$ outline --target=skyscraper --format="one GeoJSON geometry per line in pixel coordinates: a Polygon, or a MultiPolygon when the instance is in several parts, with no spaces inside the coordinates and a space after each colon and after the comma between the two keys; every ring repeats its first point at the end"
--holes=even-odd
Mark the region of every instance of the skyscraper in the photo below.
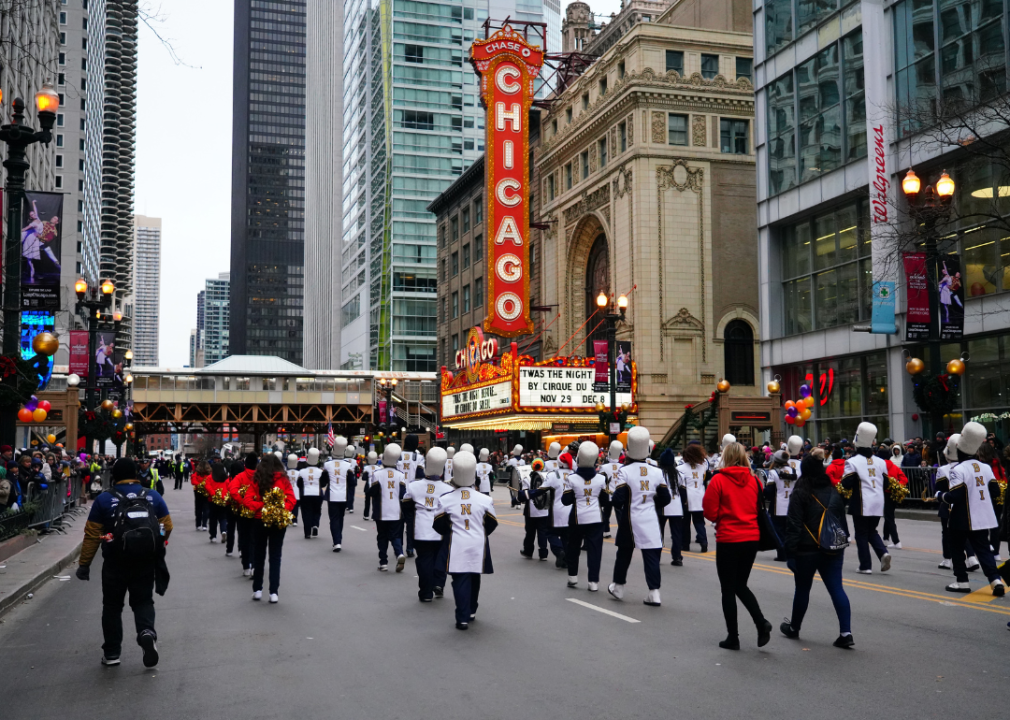
{"type": "Polygon", "coordinates": [[[229,273],[221,273],[217,279],[207,279],[203,296],[203,322],[202,337],[203,365],[211,365],[229,356],[230,312],[230,286],[229,273]]]}
{"type": "Polygon", "coordinates": [[[133,282],[134,288],[133,315],[133,344],[134,360],[137,365],[154,367],[158,366],[159,318],[161,254],[161,219],[135,215],[134,220],[135,229],[133,282]]]}
{"type": "Polygon", "coordinates": [[[231,316],[230,345],[234,354],[276,355],[298,364],[302,363],[305,173],[305,42],[306,27],[305,0],[258,0],[235,3],[231,265],[231,304],[237,311],[231,316]]]}

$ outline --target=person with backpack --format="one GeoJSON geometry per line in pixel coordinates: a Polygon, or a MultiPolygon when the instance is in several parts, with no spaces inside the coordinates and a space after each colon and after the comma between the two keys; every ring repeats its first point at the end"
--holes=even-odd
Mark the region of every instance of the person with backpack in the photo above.
{"type": "Polygon", "coordinates": [[[840,634],[833,644],[840,648],[851,648],[854,644],[851,629],[851,612],[849,600],[843,588],[842,575],[845,548],[848,544],[848,535],[845,517],[845,502],[824,469],[821,451],[816,450],[801,462],[801,476],[789,501],[784,543],[788,567],[794,572],[795,588],[791,619],[784,621],[779,628],[787,638],[797,639],[808,605],[815,574],[819,574],[832,601],[839,623],[840,634]]]}
{"type": "Polygon", "coordinates": [[[87,521],[76,575],[80,580],[90,581],[90,569],[100,546],[103,552],[102,583],[103,601],[102,624],[104,638],[102,664],[108,666],[119,665],[123,639],[122,612],[127,593],[134,617],[138,643],[143,650],[144,667],[155,667],[159,659],[156,643],[154,592],[163,595],[168,583],[168,573],[164,563],[165,547],[173,528],[172,520],[165,501],[157,491],[142,488],[137,479],[138,471],[134,460],[124,458],[117,461],[112,470],[113,488],[99,495],[93,504],[87,521]]]}

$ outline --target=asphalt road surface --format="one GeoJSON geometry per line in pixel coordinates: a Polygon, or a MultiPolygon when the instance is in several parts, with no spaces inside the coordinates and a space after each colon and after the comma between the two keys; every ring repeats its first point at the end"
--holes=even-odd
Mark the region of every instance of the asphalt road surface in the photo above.
{"type": "Polygon", "coordinates": [[[974,595],[951,595],[942,590],[952,576],[939,568],[939,524],[898,520],[905,550],[895,550],[892,571],[857,576],[854,546],[847,552],[845,582],[852,606],[855,649],[847,652],[830,646],[839,631],[827,594],[818,580],[799,641],[781,637],[777,624],[790,614],[793,584],[790,572],[764,552],[755,568],[750,585],[775,629],[771,643],[760,650],[746,612],[740,607],[742,651],[724,651],[716,645],[725,635],[713,554],[686,553],[684,567],[674,568],[664,553],[661,609],[642,605],[646,589],[640,557],[632,563],[625,602],[615,601],[604,591],[612,570],[614,546],[606,543],[600,593],[587,592],[584,564],[579,589],[566,589],[566,571],[519,556],[523,520],[500,488],[494,492],[501,525],[490,540],[496,573],[485,578],[477,620],[466,633],[455,630],[451,593],[431,604],[419,604],[412,560],[402,574],[378,573],[373,525],[358,512],[346,518],[343,553],[331,553],[325,511],[320,539],[304,541],[300,527],[289,530],[285,544],[279,604],[254,603],[238,562],[193,527],[191,490],[167,492],[176,528],[168,550],[172,581],[166,597],[156,599],[161,664],[146,671],[132,636],[132,617],[126,608],[123,664],[112,668],[101,667],[100,568],[94,567],[91,583],[51,580],[0,623],[0,718],[216,720],[267,718],[437,719],[707,718],[909,718],[1001,715],[1010,666],[1007,662],[1010,598],[994,599],[973,572],[974,595]]]}

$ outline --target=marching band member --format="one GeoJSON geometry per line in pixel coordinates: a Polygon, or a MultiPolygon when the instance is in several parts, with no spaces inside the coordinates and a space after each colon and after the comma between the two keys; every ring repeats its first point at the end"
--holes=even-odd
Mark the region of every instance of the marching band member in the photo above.
{"type": "Polygon", "coordinates": [[[206,483],[211,477],[211,471],[209,463],[202,458],[196,465],[191,478],[191,483],[194,489],[196,531],[208,530],[209,510],[209,503],[206,492],[206,483]]]}
{"type": "Polygon", "coordinates": [[[787,464],[793,475],[793,482],[798,481],[802,475],[801,463],[802,457],[803,440],[800,436],[794,435],[789,437],[786,444],[788,456],[787,464]]]}
{"type": "Polygon", "coordinates": [[[645,462],[650,465],[654,467],[659,467],[658,462],[651,457],[655,449],[655,442],[650,439],[649,444],[649,454],[645,462]]]}
{"type": "Polygon", "coordinates": [[[318,467],[319,451],[315,448],[309,448],[304,466],[297,471],[296,482],[299,489],[300,501],[303,507],[304,535],[305,539],[317,537],[321,515],[324,487],[321,482],[322,474],[318,467]]]}
{"type": "MultiPolygon", "coordinates": [[[[705,492],[711,469],[718,466],[708,461],[705,452],[700,443],[691,441],[682,453],[683,463],[678,470],[680,475],[679,481],[686,489],[687,506],[682,522],[682,541],[686,549],[690,550],[691,525],[693,521],[695,532],[695,542],[699,544],[701,553],[708,552],[708,540],[703,511],[703,503],[705,492]]],[[[723,439],[725,444],[726,439],[734,436],[726,435],[723,439]]],[[[721,453],[717,462],[721,463],[721,453]]],[[[723,450],[727,445],[723,444],[723,450]]]]}
{"type": "Polygon", "coordinates": [[[444,474],[444,481],[447,483],[451,482],[453,467],[453,461],[456,450],[452,445],[446,448],[447,459],[445,463],[444,474]]]}
{"type": "MultiPolygon", "coordinates": [[[[419,439],[416,434],[408,434],[404,441],[404,447],[397,462],[396,469],[404,475],[404,482],[408,484],[416,479],[423,479],[425,475],[424,456],[418,451],[419,439]]],[[[406,539],[406,557],[414,557],[414,515],[407,515],[405,519],[406,539]]]]}
{"type": "Polygon", "coordinates": [[[533,558],[534,539],[538,547],[539,559],[546,562],[548,555],[548,545],[547,528],[551,522],[551,514],[552,506],[547,489],[542,487],[543,481],[542,473],[544,465],[543,459],[537,458],[532,462],[532,471],[528,477],[522,478],[518,498],[524,505],[524,515],[525,533],[521,555],[529,560],[533,558]]]}
{"type": "MultiPolygon", "coordinates": [[[[515,476],[518,471],[515,469],[526,464],[521,457],[524,447],[520,444],[516,444],[511,452],[511,456],[506,463],[510,470],[510,481],[509,485],[510,489],[518,487],[515,476]]],[[[522,504],[516,492],[511,491],[511,507],[517,507],[522,504]]]]}
{"type": "Polygon", "coordinates": [[[713,454],[708,460],[708,469],[713,472],[719,468],[721,463],[721,456],[722,452],[727,446],[736,442],[736,438],[734,435],[727,433],[722,438],[720,446],[720,451],[713,454]]]}
{"type": "Polygon", "coordinates": [[[442,536],[433,529],[432,525],[438,510],[440,497],[454,489],[441,480],[446,458],[446,451],[436,446],[428,452],[424,460],[425,477],[408,483],[402,500],[404,516],[413,518],[413,544],[417,554],[415,565],[419,582],[418,598],[422,602],[432,602],[436,588],[444,588],[446,576],[445,566],[436,560],[443,542],[442,536]]]}
{"type": "Polygon", "coordinates": [[[650,433],[645,427],[637,426],[628,431],[627,464],[620,470],[613,500],[618,519],[617,544],[617,557],[615,561],[613,581],[608,588],[609,593],[618,600],[623,600],[628,569],[636,547],[641,550],[649,592],[644,604],[652,606],[660,606],[660,562],[662,547],[657,509],[666,506],[672,498],[662,471],[645,462],[649,453],[650,433]]]}
{"type": "Polygon", "coordinates": [[[370,451],[367,455],[366,460],[367,464],[364,466],[362,474],[362,482],[365,493],[363,519],[369,519],[370,515],[370,509],[371,499],[367,491],[370,485],[371,477],[378,468],[377,464],[378,458],[376,451],[370,451]]]}
{"type": "Polygon", "coordinates": [[[379,564],[378,571],[388,571],[388,547],[391,543],[397,558],[396,573],[402,572],[405,562],[402,543],[403,527],[401,500],[406,491],[403,474],[395,469],[402,448],[393,442],[386,446],[383,455],[383,468],[374,473],[368,492],[372,499],[372,513],[376,523],[379,564]]]}
{"type": "MultiPolygon", "coordinates": [[[[767,480],[765,486],[765,498],[771,503],[770,514],[777,533],[780,538],[785,538],[790,495],[794,489],[796,480],[789,465],[789,456],[781,450],[773,454],[771,465],[767,472],[767,480]]],[[[784,547],[776,553],[775,562],[787,562],[784,547]]]]}
{"type": "MultiPolygon", "coordinates": [[[[881,562],[881,572],[889,571],[891,564],[891,558],[877,530],[877,526],[883,514],[884,498],[887,483],[886,468],[883,461],[873,456],[872,447],[877,431],[876,425],[864,422],[857,427],[854,441],[856,452],[846,463],[845,473],[840,485],[844,490],[852,493],[849,505],[853,520],[859,563],[858,573],[872,574],[872,564],[869,550],[871,546],[881,562]]],[[[789,445],[791,453],[793,438],[789,438],[789,445]]]]}
{"type": "Polygon", "coordinates": [[[344,459],[348,466],[349,474],[347,477],[347,505],[346,512],[350,514],[354,513],[353,507],[357,481],[356,471],[357,467],[357,448],[353,445],[349,444],[344,453],[344,459]]]}
{"type": "Polygon", "coordinates": [[[551,506],[551,520],[546,529],[548,541],[555,556],[557,569],[566,567],[565,559],[567,551],[570,510],[562,502],[564,492],[567,486],[566,477],[572,472],[574,461],[570,454],[564,453],[557,462],[557,467],[550,471],[544,470],[543,475],[543,487],[548,489],[551,506]]]}
{"type": "MultiPolygon", "coordinates": [[[[970,540],[966,541],[964,547],[953,550],[948,529],[950,509],[945,503],[939,502],[938,514],[941,525],[941,542],[943,559],[937,567],[941,569],[953,569],[952,552],[963,552],[967,554],[966,567],[968,571],[977,570],[980,566],[970,540]]],[[[943,454],[948,463],[938,468],[935,481],[936,499],[940,498],[942,494],[950,490],[949,471],[957,465],[957,443],[960,438],[960,434],[953,434],[948,440],[943,454]]]]}
{"type": "Polygon", "coordinates": [[[469,443],[462,443],[460,450],[462,452],[468,452],[473,454],[474,450],[473,446],[469,443]]]}
{"type": "Polygon", "coordinates": [[[476,469],[478,481],[476,486],[478,491],[490,496],[492,491],[494,476],[494,470],[492,465],[488,462],[489,456],[489,450],[486,448],[481,448],[479,457],[480,459],[476,469]]]}
{"type": "Polygon", "coordinates": [[[680,469],[689,467],[683,462],[678,463],[676,457],[671,449],[667,448],[660,457],[659,464],[662,469],[671,493],[671,501],[664,507],[660,520],[660,536],[663,541],[664,527],[668,525],[671,533],[671,566],[683,566],[682,539],[684,508],[684,501],[686,497],[686,489],[683,485],[681,478],[680,469]]]}
{"type": "Polygon", "coordinates": [[[965,542],[970,540],[985,575],[991,584],[993,595],[1000,597],[1004,595],[1006,587],[999,573],[989,541],[989,530],[999,525],[993,506],[992,497],[999,492],[998,483],[990,467],[975,456],[986,438],[986,428],[977,422],[969,422],[963,428],[956,445],[957,463],[948,473],[950,490],[942,494],[940,499],[951,508],[947,528],[951,540],[955,581],[946,587],[946,591],[964,593],[971,592],[966,566],[959,548],[963,547],[965,542]]]}
{"type": "Polygon", "coordinates": [[[470,452],[460,452],[454,459],[453,485],[455,489],[439,498],[439,513],[432,524],[435,531],[448,539],[449,550],[447,568],[451,575],[456,608],[455,615],[457,629],[466,630],[470,622],[475,620],[481,583],[481,575],[493,573],[488,537],[497,526],[493,500],[472,489],[476,473],[476,459],[470,452]]]}
{"type": "Polygon", "coordinates": [[[296,503],[293,512],[294,519],[291,526],[296,527],[299,510],[301,504],[299,490],[297,482],[298,478],[298,467],[299,459],[296,454],[292,453],[287,456],[287,475],[296,497],[296,503]]]}
{"type": "Polygon", "coordinates": [[[595,443],[585,442],[580,445],[577,460],[578,468],[567,477],[562,502],[568,509],[569,518],[567,563],[568,573],[568,587],[577,587],[580,554],[584,543],[587,553],[588,587],[590,592],[598,592],[604,529],[602,507],[609,504],[608,480],[606,476],[596,471],[595,466],[599,451],[595,443]]]}
{"type": "Polygon", "coordinates": [[[548,458],[544,463],[544,474],[558,470],[560,468],[560,464],[558,460],[561,450],[560,444],[556,442],[552,442],[549,447],[547,452],[548,458]]]}
{"type": "MultiPolygon", "coordinates": [[[[599,468],[600,472],[604,475],[607,481],[607,491],[611,496],[616,486],[617,475],[621,467],[620,460],[624,447],[620,441],[615,440],[610,443],[606,460],[599,468]]],[[[612,507],[608,501],[603,507],[603,513],[602,518],[604,538],[610,538],[610,520],[612,507]]]]}
{"type": "Polygon", "coordinates": [[[354,448],[344,437],[338,435],[333,446],[331,459],[324,463],[320,483],[326,490],[329,525],[333,552],[342,552],[342,530],[354,473],[352,462],[348,457],[353,458],[354,448]],[[341,455],[343,459],[335,459],[341,455]]]}

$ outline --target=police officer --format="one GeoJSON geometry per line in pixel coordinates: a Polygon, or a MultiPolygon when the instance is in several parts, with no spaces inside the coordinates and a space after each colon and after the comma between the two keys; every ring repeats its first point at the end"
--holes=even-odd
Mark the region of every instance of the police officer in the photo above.
{"type": "Polygon", "coordinates": [[[164,486],[157,469],[152,467],[150,458],[141,458],[140,463],[140,471],[138,479],[144,488],[157,491],[160,495],[164,496],[164,486]]]}
{"type": "Polygon", "coordinates": [[[127,592],[134,617],[138,643],[143,650],[144,667],[154,667],[160,660],[156,644],[154,593],[164,594],[167,583],[167,569],[164,563],[165,544],[172,531],[172,520],[165,502],[159,492],[142,487],[136,478],[139,474],[134,460],[123,458],[116,461],[112,471],[113,489],[100,494],[93,504],[87,521],[76,576],[82,580],[90,580],[90,568],[100,546],[103,555],[102,578],[103,603],[102,624],[104,638],[102,664],[108,666],[119,665],[123,639],[122,612],[127,592]],[[116,523],[128,512],[128,522],[116,523]]]}

